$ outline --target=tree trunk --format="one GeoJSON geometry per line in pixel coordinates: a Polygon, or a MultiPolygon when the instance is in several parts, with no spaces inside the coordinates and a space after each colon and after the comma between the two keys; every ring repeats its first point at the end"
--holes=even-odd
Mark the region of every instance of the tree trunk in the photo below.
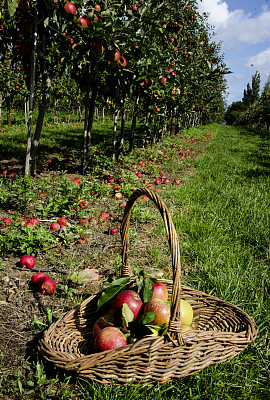
{"type": "Polygon", "coordinates": [[[33,114],[34,94],[35,72],[36,57],[37,37],[37,23],[38,17],[36,8],[34,8],[34,13],[33,30],[34,34],[33,39],[33,46],[31,54],[31,59],[30,82],[29,105],[28,125],[27,144],[25,164],[25,176],[29,175],[30,169],[31,152],[32,140],[32,118],[33,114]]]}
{"type": "Polygon", "coordinates": [[[0,91],[0,128],[2,125],[2,94],[0,91]]]}
{"type": "Polygon", "coordinates": [[[119,110],[116,105],[115,108],[115,110],[113,116],[113,153],[112,158],[114,162],[116,158],[116,153],[117,135],[117,126],[119,114],[119,110]]]}
{"type": "MultiPolygon", "coordinates": [[[[87,121],[87,125],[85,122],[85,128],[87,127],[84,132],[84,140],[83,161],[83,166],[82,170],[83,174],[85,174],[88,166],[89,166],[92,160],[92,129],[95,112],[95,108],[96,100],[98,89],[98,66],[96,65],[95,64],[91,78],[91,83],[92,91],[89,106],[89,111],[87,121]]],[[[89,96],[89,90],[88,92],[88,98],[89,96]]]]}
{"type": "Polygon", "coordinates": [[[125,125],[126,107],[126,102],[127,98],[126,93],[124,90],[123,97],[122,114],[121,123],[120,136],[120,140],[117,152],[117,159],[119,159],[120,155],[123,153],[124,149],[124,135],[125,125]]]}
{"type": "Polygon", "coordinates": [[[102,110],[102,119],[104,125],[105,122],[105,107],[103,107],[102,110]]]}
{"type": "Polygon", "coordinates": [[[10,81],[8,81],[7,84],[7,92],[6,99],[7,115],[7,125],[11,125],[12,124],[11,115],[11,104],[10,87],[10,81]]]}
{"type": "Polygon", "coordinates": [[[31,142],[30,151],[30,160],[31,174],[35,174],[36,162],[36,155],[39,143],[41,133],[43,125],[45,114],[49,101],[51,86],[51,81],[48,72],[47,68],[45,51],[46,47],[46,38],[44,33],[42,36],[42,56],[41,60],[42,72],[42,76],[44,84],[44,90],[41,105],[39,109],[38,119],[37,120],[36,127],[33,139],[31,142]]]}
{"type": "Polygon", "coordinates": [[[129,152],[133,152],[134,148],[134,143],[136,130],[136,126],[138,111],[139,100],[139,96],[138,93],[136,94],[135,103],[133,108],[132,119],[131,128],[129,142],[129,152]]]}
{"type": "Polygon", "coordinates": [[[58,124],[58,103],[59,103],[58,99],[55,99],[54,104],[54,124],[58,124]]]}
{"type": "Polygon", "coordinates": [[[70,123],[70,114],[71,104],[71,100],[68,100],[68,106],[66,118],[66,123],[70,124],[68,123],[70,123]]]}
{"type": "Polygon", "coordinates": [[[29,118],[29,101],[27,97],[25,99],[25,125],[27,126],[29,118]]]}

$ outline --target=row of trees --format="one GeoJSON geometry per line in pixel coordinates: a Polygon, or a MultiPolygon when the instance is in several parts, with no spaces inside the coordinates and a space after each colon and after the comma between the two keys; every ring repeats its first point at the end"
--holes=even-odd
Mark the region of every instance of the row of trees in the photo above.
{"type": "Polygon", "coordinates": [[[67,109],[79,104],[84,107],[84,128],[83,173],[87,170],[92,158],[92,133],[94,114],[97,105],[104,107],[109,104],[114,113],[113,154],[116,159],[123,152],[125,137],[125,123],[127,107],[132,111],[132,121],[129,139],[129,150],[133,151],[138,117],[145,121],[145,135],[156,140],[164,135],[169,124],[172,134],[180,123],[202,123],[222,119],[224,101],[223,96],[226,86],[224,76],[228,71],[220,54],[220,46],[211,40],[212,34],[207,22],[207,17],[198,13],[196,0],[160,1],[143,0],[137,1],[104,0],[97,3],[90,1],[79,1],[67,2],[47,0],[8,0],[1,11],[0,24],[1,70],[0,74],[2,95],[8,108],[13,93],[11,87],[19,76],[24,80],[19,88],[20,95],[27,98],[29,103],[28,136],[25,174],[29,173],[31,165],[33,169],[45,113],[51,99],[55,107],[64,99],[67,109]],[[40,105],[34,133],[32,133],[34,104],[40,105]],[[18,74],[15,80],[6,77],[8,69],[18,74]],[[116,133],[117,121],[121,117],[121,128],[118,140],[116,133]]]}
{"type": "Polygon", "coordinates": [[[234,102],[229,106],[225,115],[225,120],[227,124],[234,125],[241,125],[250,128],[266,129],[265,130],[269,131],[270,127],[270,75],[267,81],[263,88],[261,95],[260,94],[260,75],[258,71],[252,76],[252,81],[251,86],[248,82],[247,87],[244,91],[242,101],[234,102]]]}

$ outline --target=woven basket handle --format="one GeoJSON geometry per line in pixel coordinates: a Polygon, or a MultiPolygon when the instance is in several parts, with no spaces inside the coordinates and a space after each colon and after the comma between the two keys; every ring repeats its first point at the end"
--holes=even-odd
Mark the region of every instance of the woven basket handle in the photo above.
{"type": "Polygon", "coordinates": [[[144,188],[135,190],[130,197],[126,205],[121,226],[122,250],[122,275],[127,275],[131,277],[134,276],[128,264],[128,245],[129,243],[128,234],[130,222],[131,209],[137,198],[141,196],[146,195],[151,200],[152,200],[159,210],[164,222],[172,258],[173,282],[173,286],[171,302],[171,315],[168,330],[168,336],[173,342],[176,338],[178,345],[182,343],[180,316],[181,283],[181,268],[179,244],[177,234],[172,220],[166,205],[154,191],[144,188]]]}

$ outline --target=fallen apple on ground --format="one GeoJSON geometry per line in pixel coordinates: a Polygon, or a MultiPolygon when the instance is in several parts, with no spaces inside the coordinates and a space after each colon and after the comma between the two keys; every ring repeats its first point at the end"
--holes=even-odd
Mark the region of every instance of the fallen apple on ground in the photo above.
{"type": "Polygon", "coordinates": [[[34,267],[35,265],[35,258],[33,256],[29,255],[25,255],[21,257],[20,264],[22,268],[26,268],[30,269],[34,267]]]}

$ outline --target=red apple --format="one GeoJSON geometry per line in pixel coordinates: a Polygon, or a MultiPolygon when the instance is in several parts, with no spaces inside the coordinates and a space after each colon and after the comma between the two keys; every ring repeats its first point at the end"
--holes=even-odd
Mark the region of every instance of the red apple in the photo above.
{"type": "Polygon", "coordinates": [[[165,184],[169,184],[170,182],[171,181],[167,178],[165,178],[164,181],[165,184]]]}
{"type": "Polygon", "coordinates": [[[75,3],[69,2],[67,2],[64,7],[65,12],[68,14],[70,14],[75,15],[76,13],[76,8],[74,4],[75,3]]]}
{"type": "Polygon", "coordinates": [[[136,319],[143,304],[143,303],[139,295],[139,294],[132,290],[124,290],[123,292],[119,293],[113,301],[113,310],[115,315],[119,317],[121,317],[122,313],[122,307],[124,303],[126,303],[130,309],[132,311],[134,316],[134,320],[136,319]]]}
{"type": "Polygon", "coordinates": [[[132,9],[135,11],[139,10],[138,9],[138,6],[136,5],[132,5],[132,9]]]}
{"type": "Polygon", "coordinates": [[[114,228],[110,230],[110,234],[115,234],[119,232],[119,229],[118,228],[114,228]]]}
{"type": "Polygon", "coordinates": [[[90,217],[89,219],[89,223],[95,226],[96,225],[98,224],[98,219],[94,217],[90,217]]]}
{"type": "Polygon", "coordinates": [[[179,184],[180,184],[180,180],[179,179],[175,179],[174,182],[174,183],[179,184]]]}
{"type": "Polygon", "coordinates": [[[64,218],[60,217],[62,218],[58,218],[58,224],[61,226],[67,226],[68,221],[66,220],[68,219],[64,218]]]}
{"type": "Polygon", "coordinates": [[[59,223],[55,222],[50,225],[50,230],[53,231],[59,231],[60,227],[59,223]]]}
{"type": "Polygon", "coordinates": [[[11,226],[12,225],[12,221],[8,218],[3,218],[2,221],[2,227],[6,227],[10,225],[11,226]]]}
{"type": "Polygon", "coordinates": [[[101,330],[97,336],[95,340],[95,342],[94,346],[96,351],[105,351],[118,348],[128,344],[124,334],[121,332],[119,328],[115,327],[108,326],[101,330]]]}
{"type": "Polygon", "coordinates": [[[89,238],[86,236],[79,238],[78,241],[79,244],[88,244],[89,242],[89,238]]]}
{"type": "Polygon", "coordinates": [[[115,198],[118,200],[121,200],[123,196],[122,197],[122,193],[118,192],[115,194],[115,198]]]}
{"type": "Polygon", "coordinates": [[[149,185],[150,183],[147,179],[146,181],[145,179],[144,184],[149,185]]]}
{"type": "Polygon", "coordinates": [[[78,19],[78,22],[77,26],[84,29],[85,28],[87,27],[87,20],[85,18],[81,17],[78,19]]]}
{"type": "Polygon", "coordinates": [[[142,174],[141,173],[137,173],[137,176],[140,180],[142,178],[142,174]]]}
{"type": "Polygon", "coordinates": [[[94,56],[98,58],[102,56],[104,52],[104,48],[102,44],[98,42],[94,42],[92,45],[91,51],[94,56]]]}
{"type": "Polygon", "coordinates": [[[167,78],[163,76],[160,81],[161,84],[164,85],[166,84],[167,80],[167,78]]]}
{"type": "Polygon", "coordinates": [[[82,201],[79,203],[79,207],[82,208],[87,209],[88,207],[88,205],[86,205],[86,201],[82,201]]]}
{"type": "Polygon", "coordinates": [[[118,62],[120,58],[120,51],[117,49],[112,49],[111,51],[110,49],[109,56],[109,61],[112,62],[118,62]]]}
{"type": "Polygon", "coordinates": [[[51,279],[47,277],[48,278],[43,279],[40,285],[40,289],[43,295],[44,294],[51,294],[55,291],[56,287],[56,283],[51,279]]]}
{"type": "Polygon", "coordinates": [[[100,216],[99,217],[99,221],[102,225],[106,224],[109,219],[109,214],[106,212],[101,212],[100,216]]]}
{"type": "Polygon", "coordinates": [[[186,301],[182,299],[181,298],[180,307],[180,317],[181,323],[187,325],[191,325],[193,317],[193,310],[191,304],[186,301]]]}
{"type": "Polygon", "coordinates": [[[120,207],[125,208],[126,204],[125,206],[125,203],[121,202],[120,205],[120,207]]]}
{"type": "Polygon", "coordinates": [[[29,222],[33,224],[34,225],[39,225],[39,220],[36,218],[32,218],[29,222]]]}
{"type": "Polygon", "coordinates": [[[82,219],[79,221],[80,225],[85,225],[86,227],[89,223],[88,219],[82,219]]]}
{"type": "Polygon", "coordinates": [[[94,9],[99,12],[101,11],[101,6],[97,4],[94,6],[94,9]]]}
{"type": "Polygon", "coordinates": [[[46,197],[47,196],[43,193],[39,193],[39,197],[42,198],[46,197]]]}
{"type": "Polygon", "coordinates": [[[155,282],[154,285],[154,292],[152,298],[158,298],[164,301],[165,302],[167,302],[168,298],[168,291],[167,286],[160,282],[155,282]]]}
{"type": "Polygon", "coordinates": [[[126,57],[121,56],[120,61],[119,59],[121,66],[121,67],[125,68],[127,65],[128,64],[126,59],[124,58],[126,57]]]}
{"type": "Polygon", "coordinates": [[[29,255],[25,255],[21,257],[20,264],[22,268],[26,268],[30,269],[34,267],[35,265],[35,258],[33,256],[29,255]]]}
{"type": "Polygon", "coordinates": [[[158,298],[154,298],[145,304],[144,309],[144,313],[149,312],[154,312],[156,315],[155,320],[151,321],[151,325],[166,325],[169,323],[170,315],[170,305],[158,298]]]}
{"type": "Polygon", "coordinates": [[[30,282],[31,286],[35,287],[40,288],[40,286],[44,279],[47,278],[46,274],[42,272],[39,272],[35,273],[32,277],[30,282]]]}
{"type": "Polygon", "coordinates": [[[111,315],[104,315],[97,319],[98,320],[94,323],[93,330],[93,337],[95,338],[102,329],[109,326],[114,326],[114,317],[111,315]]]}

